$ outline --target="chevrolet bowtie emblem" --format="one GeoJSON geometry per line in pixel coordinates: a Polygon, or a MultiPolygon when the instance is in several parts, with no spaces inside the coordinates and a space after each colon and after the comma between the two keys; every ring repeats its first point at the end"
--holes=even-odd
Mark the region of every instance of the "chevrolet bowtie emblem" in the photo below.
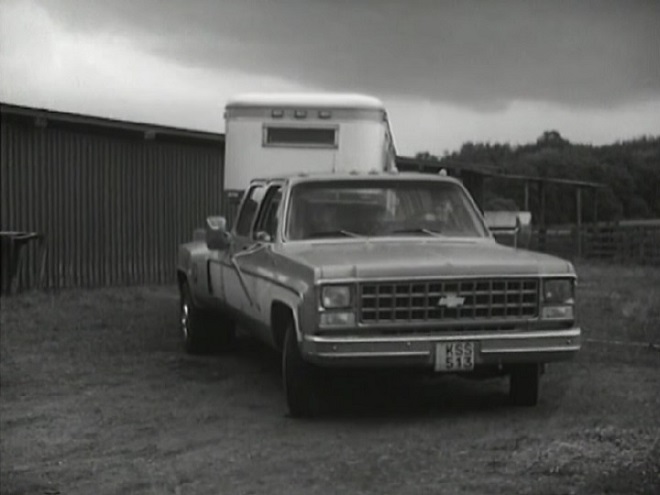
{"type": "Polygon", "coordinates": [[[449,308],[456,308],[463,305],[465,298],[458,296],[455,294],[446,294],[439,299],[437,306],[443,306],[449,308]]]}

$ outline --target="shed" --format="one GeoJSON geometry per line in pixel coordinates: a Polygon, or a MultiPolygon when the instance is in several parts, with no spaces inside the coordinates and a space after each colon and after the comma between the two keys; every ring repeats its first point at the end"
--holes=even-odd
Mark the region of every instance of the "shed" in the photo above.
{"type": "MultiPolygon", "coordinates": [[[[43,282],[44,287],[97,286],[160,283],[175,281],[175,259],[178,244],[189,239],[192,231],[203,223],[205,216],[221,211],[225,135],[179,128],[96,117],[2,103],[0,107],[2,143],[0,157],[1,182],[0,207],[0,230],[38,233],[44,237],[45,247],[43,282]]],[[[23,268],[16,287],[34,287],[41,269],[39,253],[26,246],[23,268]]]]}

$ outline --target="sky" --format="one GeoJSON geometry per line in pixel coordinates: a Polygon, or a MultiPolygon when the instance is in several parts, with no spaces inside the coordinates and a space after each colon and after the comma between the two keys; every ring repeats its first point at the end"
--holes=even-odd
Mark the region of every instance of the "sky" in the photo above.
{"type": "Polygon", "coordinates": [[[556,130],[572,142],[602,144],[647,135],[660,135],[660,6],[660,0],[563,0],[550,1],[516,0],[101,0],[0,0],[0,100],[8,103],[209,131],[223,132],[223,105],[233,94],[256,91],[333,91],[366,93],[382,99],[388,110],[398,152],[408,156],[424,150],[438,155],[457,150],[465,142],[505,142],[515,145],[535,141],[545,130],[556,130]]]}

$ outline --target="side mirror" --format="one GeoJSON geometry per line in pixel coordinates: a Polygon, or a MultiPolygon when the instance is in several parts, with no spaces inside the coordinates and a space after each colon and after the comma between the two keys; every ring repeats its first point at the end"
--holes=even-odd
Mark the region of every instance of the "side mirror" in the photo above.
{"type": "Polygon", "coordinates": [[[531,239],[531,212],[495,211],[486,211],[484,215],[487,226],[498,242],[511,245],[515,247],[528,247],[531,239]]]}
{"type": "Polygon", "coordinates": [[[271,237],[267,232],[263,231],[257,231],[255,235],[255,240],[258,242],[263,242],[267,243],[272,242],[272,238],[271,237]]]}
{"type": "Polygon", "coordinates": [[[209,250],[223,250],[229,247],[232,241],[231,234],[227,231],[226,218],[219,216],[212,216],[207,218],[205,231],[206,243],[209,250]]]}

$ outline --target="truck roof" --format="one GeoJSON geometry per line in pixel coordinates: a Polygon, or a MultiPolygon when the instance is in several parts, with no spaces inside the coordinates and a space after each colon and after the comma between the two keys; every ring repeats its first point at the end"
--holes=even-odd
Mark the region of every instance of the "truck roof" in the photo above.
{"type": "Polygon", "coordinates": [[[345,93],[243,93],[229,99],[226,105],[227,109],[235,108],[274,107],[305,108],[379,110],[385,110],[383,103],[377,98],[363,94],[345,93]]]}
{"type": "Polygon", "coordinates": [[[341,172],[337,173],[308,173],[294,174],[255,178],[251,182],[263,182],[280,180],[288,182],[293,184],[309,182],[352,181],[383,180],[396,182],[397,181],[424,181],[435,180],[439,182],[448,182],[461,183],[457,179],[447,176],[436,174],[429,174],[414,172],[382,172],[364,173],[341,172]]]}

